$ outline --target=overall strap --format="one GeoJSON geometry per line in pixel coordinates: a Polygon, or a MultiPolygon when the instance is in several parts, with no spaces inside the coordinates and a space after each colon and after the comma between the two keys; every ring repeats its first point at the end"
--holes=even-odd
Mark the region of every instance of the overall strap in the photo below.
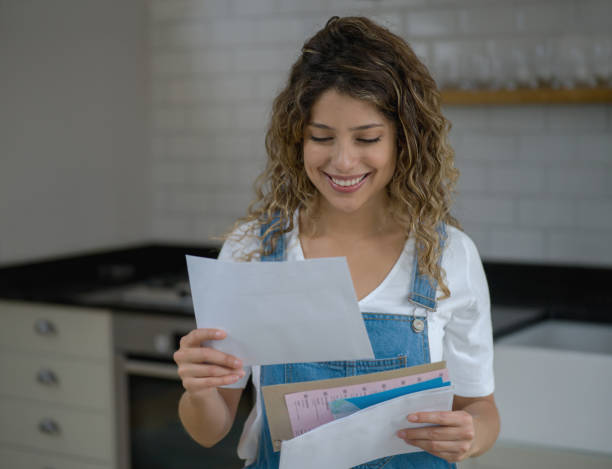
{"type": "MultiPolygon", "coordinates": [[[[430,279],[427,275],[418,273],[418,252],[415,245],[415,251],[412,278],[412,283],[411,292],[409,296],[410,301],[431,311],[435,311],[437,306],[436,295],[437,285],[437,281],[433,278],[430,279]]],[[[446,235],[446,227],[443,221],[438,224],[436,229],[440,235],[440,245],[443,251],[446,235]]],[[[441,254],[438,263],[439,266],[443,255],[441,254]]]]}
{"type": "MultiPolygon", "coordinates": [[[[261,261],[285,261],[285,238],[282,234],[277,240],[276,245],[274,251],[269,254],[265,254],[261,256],[261,261]]],[[[268,223],[262,224],[260,228],[260,236],[263,236],[270,226],[274,225],[281,218],[277,215],[268,223]]],[[[272,235],[277,230],[273,230],[266,235],[262,242],[264,247],[268,247],[271,242],[272,235]]]]}

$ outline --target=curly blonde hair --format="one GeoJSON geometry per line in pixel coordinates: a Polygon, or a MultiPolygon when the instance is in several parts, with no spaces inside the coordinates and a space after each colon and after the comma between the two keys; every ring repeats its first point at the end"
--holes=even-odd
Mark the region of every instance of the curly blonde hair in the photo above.
{"type": "MultiPolygon", "coordinates": [[[[440,96],[433,78],[405,41],[385,28],[364,17],[333,17],[327,21],[326,25],[303,45],[300,56],[292,67],[285,87],[275,99],[265,141],[268,156],[266,168],[255,181],[255,198],[248,207],[247,215],[237,221],[230,233],[240,232],[239,227],[245,223],[254,222],[250,225],[272,224],[260,238],[270,237],[270,243],[244,255],[244,260],[272,252],[279,238],[294,229],[293,215],[299,208],[314,226],[317,220],[318,192],[306,174],[303,161],[303,135],[313,105],[323,92],[332,89],[351,97],[370,102],[397,127],[397,156],[395,172],[387,188],[389,202],[388,213],[405,232],[406,236],[414,235],[419,257],[418,271],[436,279],[446,298],[450,296],[439,261],[441,254],[440,233],[436,228],[441,221],[461,229],[459,223],[449,212],[459,171],[454,166],[454,153],[447,141],[450,124],[440,111],[440,96]]],[[[247,234],[243,230],[240,239],[247,234]]]]}

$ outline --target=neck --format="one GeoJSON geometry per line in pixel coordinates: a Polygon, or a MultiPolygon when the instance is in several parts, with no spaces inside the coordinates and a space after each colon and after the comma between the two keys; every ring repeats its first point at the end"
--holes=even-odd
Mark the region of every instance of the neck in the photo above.
{"type": "Polygon", "coordinates": [[[385,233],[392,229],[395,225],[387,214],[386,205],[386,201],[379,201],[362,207],[358,210],[354,212],[348,213],[338,210],[324,201],[320,203],[317,224],[317,236],[324,236],[349,241],[372,237],[385,233]]]}

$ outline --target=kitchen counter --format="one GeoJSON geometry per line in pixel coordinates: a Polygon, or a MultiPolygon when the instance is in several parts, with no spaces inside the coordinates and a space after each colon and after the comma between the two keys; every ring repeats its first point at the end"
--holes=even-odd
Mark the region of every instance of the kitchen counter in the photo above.
{"type": "MultiPolygon", "coordinates": [[[[216,258],[219,246],[185,246],[150,244],[123,249],[88,253],[44,261],[0,268],[0,298],[109,308],[115,311],[143,311],[143,307],[129,302],[119,302],[117,294],[98,295],[94,292],[111,292],[127,285],[137,286],[152,279],[158,282],[167,279],[186,284],[185,254],[216,258]]],[[[612,322],[612,296],[604,286],[612,284],[612,269],[496,263],[484,261],[484,265],[491,294],[493,332],[496,339],[543,320],[552,318],[590,322],[612,322]]],[[[193,316],[189,297],[181,308],[157,300],[145,309],[147,313],[193,316]]]]}

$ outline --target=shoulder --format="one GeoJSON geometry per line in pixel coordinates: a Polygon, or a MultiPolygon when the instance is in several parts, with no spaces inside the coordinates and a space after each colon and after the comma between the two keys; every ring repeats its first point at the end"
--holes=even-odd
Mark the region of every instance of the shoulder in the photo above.
{"type": "Polygon", "coordinates": [[[457,228],[452,226],[447,226],[447,238],[444,251],[442,257],[441,265],[446,273],[447,282],[452,294],[461,296],[465,295],[473,300],[481,299],[488,294],[488,287],[484,270],[479,252],[475,244],[468,234],[457,228]]]}
{"type": "Polygon", "coordinates": [[[258,249],[260,241],[259,238],[259,224],[253,221],[242,224],[235,228],[227,238],[224,243],[217,259],[227,261],[240,261],[246,255],[258,249]]]}
{"type": "Polygon", "coordinates": [[[462,267],[466,267],[475,262],[480,263],[480,256],[477,248],[470,236],[463,231],[453,226],[447,225],[446,229],[447,233],[447,238],[445,244],[442,260],[444,268],[462,269],[462,267]]]}

